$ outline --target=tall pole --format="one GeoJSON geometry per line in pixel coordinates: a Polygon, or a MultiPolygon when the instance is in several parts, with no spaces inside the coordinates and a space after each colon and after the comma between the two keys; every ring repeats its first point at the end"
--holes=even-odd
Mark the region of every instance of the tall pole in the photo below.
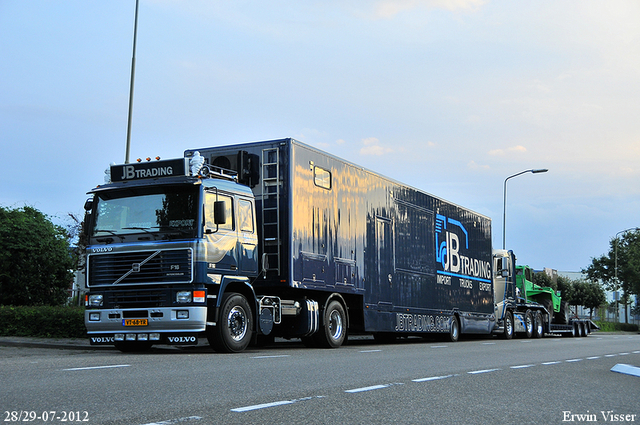
{"type": "Polygon", "coordinates": [[[508,177],[504,180],[503,201],[503,239],[502,248],[506,250],[506,236],[505,238],[506,230],[506,203],[507,185],[507,181],[510,179],[529,172],[534,173],[543,173],[548,171],[548,169],[530,169],[515,174],[508,177]]]}
{"type": "Polygon", "coordinates": [[[128,164],[130,156],[130,141],[131,137],[132,117],[133,100],[135,71],[136,53],[137,28],[138,18],[138,12],[139,0],[136,0],[134,26],[133,50],[131,67],[130,88],[129,99],[128,122],[127,133],[126,146],[125,163],[128,164]]]}

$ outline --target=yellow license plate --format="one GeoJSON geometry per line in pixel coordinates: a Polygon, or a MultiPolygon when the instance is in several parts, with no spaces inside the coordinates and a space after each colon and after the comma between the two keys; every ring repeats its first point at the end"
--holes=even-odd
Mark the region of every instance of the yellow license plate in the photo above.
{"type": "Polygon", "coordinates": [[[123,319],[123,326],[127,327],[132,326],[148,326],[148,319],[123,319]]]}

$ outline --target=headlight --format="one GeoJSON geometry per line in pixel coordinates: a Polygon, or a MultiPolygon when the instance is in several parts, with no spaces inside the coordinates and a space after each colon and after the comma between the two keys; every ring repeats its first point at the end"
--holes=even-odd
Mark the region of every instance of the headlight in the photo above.
{"type": "Polygon", "coordinates": [[[176,293],[176,302],[181,303],[190,303],[192,299],[192,296],[191,291],[180,291],[176,293]]]}
{"type": "Polygon", "coordinates": [[[99,307],[103,306],[103,295],[101,294],[93,294],[88,296],[88,306],[91,307],[99,307]]]}

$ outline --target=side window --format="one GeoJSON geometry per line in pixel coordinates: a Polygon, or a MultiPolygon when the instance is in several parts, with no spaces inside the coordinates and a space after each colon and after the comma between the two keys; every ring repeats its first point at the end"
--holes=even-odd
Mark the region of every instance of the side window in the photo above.
{"type": "Polygon", "coordinates": [[[240,199],[239,202],[239,206],[238,210],[240,231],[245,232],[254,232],[254,220],[252,204],[250,201],[240,199]]]}
{"type": "Polygon", "coordinates": [[[319,187],[330,190],[332,186],[331,185],[331,172],[315,165],[313,169],[314,175],[314,184],[319,187]]]}
{"type": "Polygon", "coordinates": [[[214,193],[207,193],[206,198],[205,212],[206,216],[206,226],[212,229],[216,229],[216,226],[214,218],[214,204],[216,200],[225,202],[226,222],[218,226],[219,230],[234,230],[234,219],[232,198],[228,196],[218,194],[218,196],[214,193]]]}

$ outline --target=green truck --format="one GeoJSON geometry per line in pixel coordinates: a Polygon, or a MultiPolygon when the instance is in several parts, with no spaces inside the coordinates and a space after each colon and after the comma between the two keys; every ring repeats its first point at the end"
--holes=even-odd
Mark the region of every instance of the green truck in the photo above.
{"type": "Polygon", "coordinates": [[[567,336],[586,336],[593,330],[598,329],[597,325],[588,319],[580,319],[576,316],[571,314],[569,303],[567,301],[563,301],[560,294],[550,287],[543,287],[534,283],[533,278],[535,273],[533,269],[526,265],[516,266],[516,291],[520,303],[536,303],[544,307],[547,313],[544,317],[544,321],[545,333],[558,333],[567,336]]]}

